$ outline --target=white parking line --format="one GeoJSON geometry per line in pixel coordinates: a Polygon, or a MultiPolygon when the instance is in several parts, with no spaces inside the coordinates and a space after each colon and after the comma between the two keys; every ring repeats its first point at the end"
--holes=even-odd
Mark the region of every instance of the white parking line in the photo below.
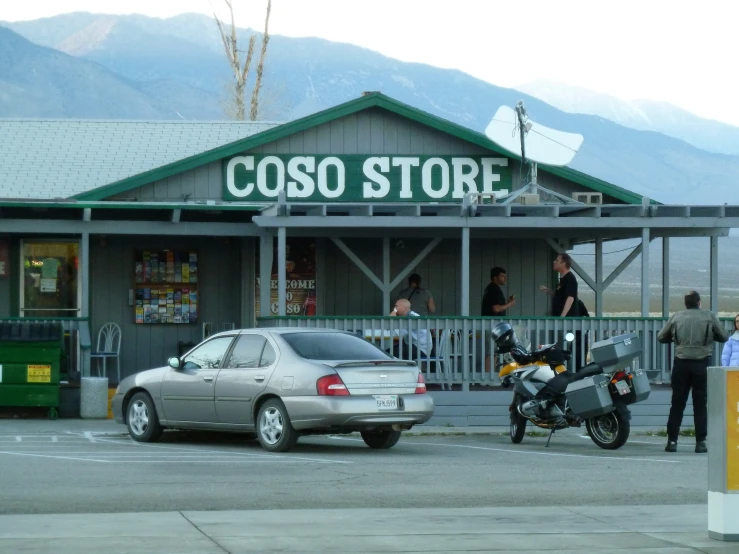
{"type": "MultiPolygon", "coordinates": [[[[346,464],[352,464],[353,462],[349,461],[307,457],[303,457],[286,454],[278,454],[270,453],[260,454],[244,452],[237,452],[242,456],[265,458],[273,460],[277,458],[283,458],[288,457],[293,460],[301,460],[311,462],[327,463],[346,464]]],[[[166,445],[143,443],[129,439],[130,441],[139,445],[139,446],[157,449],[185,452],[222,453],[226,452],[222,450],[205,449],[189,447],[179,447],[166,445]]],[[[98,438],[98,443],[109,443],[114,441],[107,439],[102,439],[98,438]]]]}
{"type": "MultiPolygon", "coordinates": [[[[415,440],[402,443],[405,445],[414,445],[437,446],[451,448],[457,448],[510,453],[517,454],[527,454],[544,456],[581,458],[592,459],[609,459],[625,461],[641,461],[652,462],[681,463],[676,460],[672,460],[648,458],[641,458],[623,457],[592,455],[557,453],[553,452],[539,452],[528,450],[517,450],[466,445],[449,444],[417,442],[415,440]]],[[[331,439],[359,442],[363,442],[362,439],[355,439],[344,437],[329,435],[331,439]]]]}
{"type": "MultiPolygon", "coordinates": [[[[661,444],[658,442],[638,441],[632,440],[628,440],[628,444],[637,444],[654,445],[661,444]]],[[[586,435],[579,435],[579,438],[587,440],[591,440],[590,436],[586,435]]]]}
{"type": "Polygon", "coordinates": [[[21,452],[16,452],[0,451],[0,454],[23,456],[35,457],[55,459],[62,459],[78,461],[87,461],[105,463],[109,463],[109,460],[102,460],[96,459],[75,457],[59,456],[36,454],[21,452]]]}

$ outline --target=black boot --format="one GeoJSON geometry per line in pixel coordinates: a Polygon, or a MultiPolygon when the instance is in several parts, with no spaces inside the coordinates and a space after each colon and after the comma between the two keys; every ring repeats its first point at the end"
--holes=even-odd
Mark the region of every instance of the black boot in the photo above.
{"type": "Polygon", "coordinates": [[[696,443],[695,452],[698,453],[707,453],[707,449],[706,442],[704,441],[697,441],[696,443]]]}
{"type": "Polygon", "coordinates": [[[677,442],[675,441],[668,440],[665,450],[667,452],[677,452],[677,442]]]}

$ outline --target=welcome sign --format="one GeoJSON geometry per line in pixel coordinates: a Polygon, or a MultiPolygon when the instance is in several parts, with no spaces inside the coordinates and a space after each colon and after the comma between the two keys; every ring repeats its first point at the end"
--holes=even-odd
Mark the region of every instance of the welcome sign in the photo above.
{"type": "Polygon", "coordinates": [[[274,202],[280,191],[284,190],[288,200],[311,202],[458,202],[469,192],[508,194],[512,187],[511,171],[506,157],[464,156],[328,155],[243,155],[224,160],[224,200],[274,202]]]}

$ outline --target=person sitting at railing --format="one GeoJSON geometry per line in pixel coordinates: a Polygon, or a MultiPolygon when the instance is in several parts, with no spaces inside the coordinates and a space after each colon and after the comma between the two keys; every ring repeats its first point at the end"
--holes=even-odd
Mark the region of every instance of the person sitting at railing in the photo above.
{"type": "MultiPolygon", "coordinates": [[[[397,358],[408,360],[417,360],[422,355],[428,357],[431,349],[431,338],[428,330],[423,328],[415,329],[410,329],[410,338],[408,329],[406,325],[401,324],[399,331],[399,339],[392,348],[390,353],[397,358]]],[[[395,303],[394,310],[388,315],[400,317],[420,317],[419,314],[411,310],[411,303],[406,299],[400,298],[395,303]]]]}

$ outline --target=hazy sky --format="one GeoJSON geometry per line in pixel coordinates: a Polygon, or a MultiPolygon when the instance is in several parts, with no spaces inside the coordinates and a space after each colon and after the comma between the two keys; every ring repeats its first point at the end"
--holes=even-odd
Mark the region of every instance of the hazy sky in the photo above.
{"type": "MultiPolygon", "coordinates": [[[[670,102],[702,116],[739,125],[739,80],[736,69],[738,2],[734,0],[456,0],[274,0],[270,26],[273,33],[290,36],[314,36],[363,46],[404,61],[415,61],[448,68],[456,68],[494,84],[510,87],[537,79],[547,79],[604,92],[625,99],[643,98],[670,102]]],[[[122,14],[135,12],[163,18],[185,12],[224,13],[224,0],[0,0],[0,20],[32,19],[75,11],[122,14]]],[[[238,26],[261,28],[266,0],[233,0],[238,26]]]]}

